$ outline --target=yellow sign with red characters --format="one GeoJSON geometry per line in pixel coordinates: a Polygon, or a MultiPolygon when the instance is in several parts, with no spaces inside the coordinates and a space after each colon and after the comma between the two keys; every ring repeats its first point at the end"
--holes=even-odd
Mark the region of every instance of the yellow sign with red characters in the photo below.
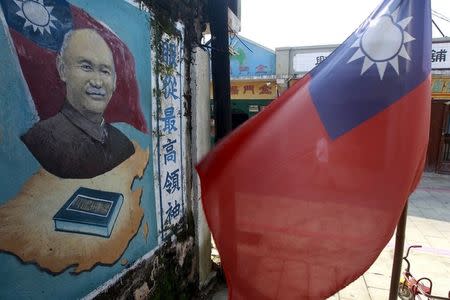
{"type": "MultiPolygon", "coordinates": [[[[267,80],[251,81],[245,80],[247,81],[231,81],[230,86],[230,96],[232,100],[271,100],[277,98],[277,86],[275,80],[267,80]]],[[[212,85],[211,86],[211,99],[213,98],[212,85]]]]}
{"type": "Polygon", "coordinates": [[[450,99],[450,77],[434,77],[436,78],[432,78],[432,98],[435,99],[450,99]]]}

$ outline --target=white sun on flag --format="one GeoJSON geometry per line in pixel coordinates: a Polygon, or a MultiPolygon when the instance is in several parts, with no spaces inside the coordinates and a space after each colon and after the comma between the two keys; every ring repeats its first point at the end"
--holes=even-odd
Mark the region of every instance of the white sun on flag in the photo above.
{"type": "Polygon", "coordinates": [[[45,31],[51,34],[50,27],[57,28],[53,22],[58,20],[51,14],[53,7],[51,6],[46,6],[42,0],[14,0],[15,4],[21,9],[15,14],[25,19],[24,28],[28,26],[32,26],[35,33],[38,29],[42,35],[45,31]]]}
{"type": "Polygon", "coordinates": [[[383,79],[387,65],[390,64],[399,75],[399,66],[398,57],[400,56],[408,60],[411,60],[404,44],[416,39],[404,30],[411,21],[413,17],[408,17],[398,21],[398,10],[389,15],[384,15],[372,21],[366,30],[356,41],[351,47],[357,47],[358,49],[347,63],[352,62],[364,56],[364,60],[361,73],[362,76],[372,65],[376,65],[381,80],[383,79]]]}

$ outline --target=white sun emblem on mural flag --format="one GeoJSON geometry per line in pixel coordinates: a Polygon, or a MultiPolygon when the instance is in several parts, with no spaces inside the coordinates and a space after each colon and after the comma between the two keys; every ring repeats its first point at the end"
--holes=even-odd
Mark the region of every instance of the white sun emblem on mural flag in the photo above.
{"type": "Polygon", "coordinates": [[[399,66],[398,57],[400,56],[410,61],[411,59],[406,49],[405,44],[416,39],[404,30],[413,18],[409,17],[402,20],[398,21],[398,10],[397,10],[389,15],[384,15],[372,21],[365,32],[357,40],[351,47],[358,47],[358,49],[347,63],[349,63],[362,57],[364,58],[361,74],[362,76],[372,65],[376,65],[381,81],[383,78],[387,65],[390,64],[399,76],[399,66]]]}
{"type": "Polygon", "coordinates": [[[19,6],[20,10],[16,14],[21,17],[25,19],[24,28],[28,26],[32,26],[35,33],[38,29],[42,35],[45,31],[51,34],[50,27],[57,28],[53,22],[58,20],[51,14],[53,7],[51,6],[46,6],[42,0],[28,0],[22,1],[18,0],[14,0],[15,4],[19,6]]]}

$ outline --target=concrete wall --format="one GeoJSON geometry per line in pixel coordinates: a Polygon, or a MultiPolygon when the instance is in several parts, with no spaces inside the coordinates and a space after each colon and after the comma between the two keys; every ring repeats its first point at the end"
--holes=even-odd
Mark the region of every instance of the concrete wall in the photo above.
{"type": "MultiPolygon", "coordinates": [[[[200,48],[195,48],[193,56],[191,77],[192,95],[193,100],[192,103],[193,141],[192,156],[195,164],[199,162],[204,155],[210,150],[210,97],[209,84],[210,80],[209,75],[209,57],[208,53],[200,48]]],[[[202,207],[201,198],[200,182],[197,173],[194,171],[193,176],[194,181],[193,188],[193,206],[196,228],[196,244],[198,249],[199,269],[199,280],[201,286],[207,283],[211,274],[211,236],[202,207]]]]}
{"type": "Polygon", "coordinates": [[[191,266],[194,234],[179,234],[189,230],[189,194],[186,188],[192,169],[187,116],[185,94],[190,85],[186,83],[183,47],[183,27],[173,25],[170,34],[154,30],[149,14],[124,1],[88,0],[25,2],[1,0],[0,58],[4,67],[0,71],[0,93],[0,277],[0,299],[73,299],[85,296],[113,298],[161,292],[165,289],[177,291],[173,286],[161,286],[157,281],[176,269],[181,270],[169,280],[176,286],[180,279],[195,281],[196,266],[191,266]],[[57,57],[63,43],[64,34],[72,31],[84,41],[68,46],[60,61],[57,57]],[[81,35],[78,28],[91,28],[81,35]],[[118,284],[128,279],[130,284],[126,286],[118,284]],[[128,274],[142,274],[135,278],[128,274]]]}

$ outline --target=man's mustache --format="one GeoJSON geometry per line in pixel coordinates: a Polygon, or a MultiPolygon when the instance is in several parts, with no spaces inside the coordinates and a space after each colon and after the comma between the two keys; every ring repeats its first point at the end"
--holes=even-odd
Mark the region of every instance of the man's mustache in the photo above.
{"type": "Polygon", "coordinates": [[[100,87],[100,88],[90,86],[86,89],[86,93],[89,95],[96,95],[105,96],[106,94],[106,92],[104,88],[100,87]]]}

